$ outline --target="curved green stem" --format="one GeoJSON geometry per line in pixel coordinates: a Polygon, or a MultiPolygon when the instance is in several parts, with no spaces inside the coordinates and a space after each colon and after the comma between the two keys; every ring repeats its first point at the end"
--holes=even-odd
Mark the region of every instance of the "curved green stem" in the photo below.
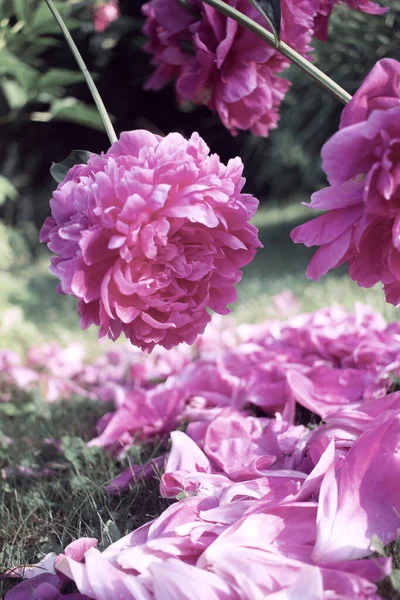
{"type": "Polygon", "coordinates": [[[293,49],[284,42],[280,41],[277,46],[274,35],[266,29],[239,11],[232,7],[222,0],[202,0],[202,2],[211,6],[250,30],[279,52],[316,81],[323,87],[344,104],[347,104],[353,97],[334,81],[314,65],[293,49]]]}
{"type": "Polygon", "coordinates": [[[74,41],[59,12],[54,4],[53,0],[45,0],[45,1],[58,24],[78,65],[85,79],[104,124],[105,129],[111,144],[115,142],[118,139],[102,99],[84,61],[74,41]]]}

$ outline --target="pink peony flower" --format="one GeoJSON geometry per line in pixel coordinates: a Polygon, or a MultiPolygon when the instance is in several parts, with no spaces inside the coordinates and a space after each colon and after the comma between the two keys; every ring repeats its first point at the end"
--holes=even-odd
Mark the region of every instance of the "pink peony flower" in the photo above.
{"type": "Polygon", "coordinates": [[[99,4],[95,5],[94,25],[97,32],[101,32],[105,30],[110,24],[120,16],[119,5],[118,0],[109,0],[106,2],[102,2],[99,4]]]}
{"type": "Polygon", "coordinates": [[[348,261],[350,277],[361,287],[370,287],[382,281],[387,301],[395,305],[400,304],[400,210],[399,206],[400,182],[400,105],[394,94],[399,87],[400,63],[396,61],[382,61],[372,71],[356,95],[345,110],[344,119],[345,126],[326,143],[322,151],[323,166],[331,186],[316,193],[312,196],[311,208],[330,211],[293,230],[291,236],[295,243],[303,243],[307,246],[317,245],[321,246],[312,259],[306,273],[310,279],[317,280],[331,269],[348,261]],[[388,78],[389,72],[393,78],[390,85],[388,78]]]}
{"type": "MultiPolygon", "coordinates": [[[[315,36],[324,41],[327,39],[329,19],[335,5],[336,4],[342,4],[344,0],[319,0],[318,11],[316,16],[314,25],[315,27],[315,36]]],[[[345,0],[349,7],[367,13],[376,15],[383,14],[389,10],[389,8],[380,6],[369,0],[345,0]]]]}
{"type": "MultiPolygon", "coordinates": [[[[253,33],[198,0],[188,0],[189,10],[177,2],[172,3],[168,0],[150,0],[142,9],[147,18],[143,32],[150,38],[145,48],[153,57],[153,63],[156,69],[146,85],[148,89],[158,90],[171,80],[176,79],[176,92],[180,103],[190,101],[196,104],[205,104],[213,111],[217,112],[222,122],[234,136],[240,130],[248,130],[259,136],[267,136],[269,131],[277,126],[279,106],[290,85],[289,81],[277,76],[291,64],[253,33]]],[[[306,57],[310,51],[310,43],[317,6],[317,0],[282,0],[281,38],[306,57]]],[[[229,0],[229,4],[265,26],[265,20],[247,0],[229,0]]]]}
{"type": "Polygon", "coordinates": [[[400,64],[396,59],[386,58],[377,62],[361,86],[354,95],[352,101],[343,109],[340,124],[340,129],[366,120],[373,110],[384,110],[396,107],[400,107],[400,64]]]}
{"type": "Polygon", "coordinates": [[[150,352],[157,343],[169,349],[183,341],[191,345],[211,319],[207,307],[222,315],[229,312],[226,305],[238,299],[235,285],[241,278],[240,268],[251,262],[260,243],[257,236],[257,229],[247,222],[256,211],[258,201],[250,195],[241,193],[244,182],[242,176],[243,166],[239,158],[230,160],[227,166],[222,164],[217,155],[209,155],[209,148],[196,132],[188,141],[176,132],[163,138],[143,130],[123,133],[105,154],[91,156],[87,165],[75,165],[54,193],[51,203],[52,214],[42,227],[41,238],[56,255],[52,260],[51,270],[60,280],[59,291],[78,298],[82,327],[86,328],[92,324],[100,325],[100,338],[109,337],[115,341],[123,331],[132,344],[150,352]]]}

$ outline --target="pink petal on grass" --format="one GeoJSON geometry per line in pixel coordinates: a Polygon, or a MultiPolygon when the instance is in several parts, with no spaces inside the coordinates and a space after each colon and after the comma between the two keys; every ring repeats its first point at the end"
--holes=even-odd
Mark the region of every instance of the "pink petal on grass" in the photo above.
{"type": "Polygon", "coordinates": [[[400,415],[389,410],[371,424],[370,428],[355,442],[342,462],[336,474],[332,467],[324,477],[321,488],[317,520],[317,539],[313,554],[314,560],[320,562],[361,558],[372,552],[372,536],[377,536],[384,545],[392,541],[400,534],[400,495],[399,491],[400,469],[400,415]]]}

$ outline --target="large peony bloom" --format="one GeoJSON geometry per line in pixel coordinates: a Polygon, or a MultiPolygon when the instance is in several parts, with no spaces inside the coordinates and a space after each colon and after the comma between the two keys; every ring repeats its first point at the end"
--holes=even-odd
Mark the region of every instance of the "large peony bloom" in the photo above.
{"type": "MultiPolygon", "coordinates": [[[[315,20],[315,35],[320,39],[325,41],[327,38],[329,19],[335,5],[336,4],[342,4],[344,0],[319,0],[318,11],[315,20]]],[[[380,6],[369,0],[345,0],[345,1],[349,7],[370,14],[377,15],[386,13],[390,8],[380,6]]]]}
{"type": "Polygon", "coordinates": [[[308,268],[307,277],[316,280],[333,268],[348,261],[350,277],[362,287],[370,287],[382,281],[387,301],[395,305],[400,303],[400,62],[390,59],[384,59],[375,66],[355,96],[343,112],[341,128],[325,145],[322,151],[323,166],[331,186],[313,194],[311,207],[318,210],[329,210],[325,214],[293,230],[292,240],[309,246],[320,245],[308,268]]]}
{"type": "Polygon", "coordinates": [[[244,182],[242,175],[243,166],[239,158],[230,160],[227,166],[222,164],[217,155],[209,155],[209,148],[196,132],[188,141],[176,132],[163,138],[146,131],[124,132],[103,156],[92,155],[87,165],[75,165],[54,193],[51,203],[52,216],[47,219],[41,231],[41,238],[56,255],[52,260],[51,271],[60,279],[59,292],[78,297],[82,328],[93,324],[100,325],[100,337],[108,336],[115,341],[123,331],[132,343],[149,352],[157,343],[169,349],[181,342],[192,343],[210,321],[209,308],[220,314],[228,314],[226,305],[238,299],[235,285],[241,278],[240,268],[251,262],[260,244],[255,227],[247,222],[256,211],[258,201],[250,195],[241,193],[244,182]]]}
{"type": "Polygon", "coordinates": [[[95,6],[94,23],[95,29],[97,32],[101,32],[105,30],[110,24],[120,16],[119,5],[119,0],[108,0],[107,2],[103,2],[95,6]]]}
{"type": "MultiPolygon", "coordinates": [[[[277,76],[291,64],[281,55],[250,31],[199,0],[185,0],[190,10],[177,0],[151,0],[142,8],[147,18],[144,30],[149,39],[145,49],[153,55],[153,63],[156,69],[146,85],[148,89],[158,90],[171,80],[176,79],[176,92],[179,101],[206,105],[218,114],[223,124],[234,134],[241,130],[249,130],[257,136],[267,136],[269,131],[277,126],[279,106],[290,85],[289,81],[277,76]]],[[[313,20],[316,14],[318,0],[282,0],[282,39],[303,55],[307,56],[311,50],[309,46],[313,31],[313,20]]],[[[248,0],[229,0],[229,4],[265,26],[265,21],[248,0]]]]}

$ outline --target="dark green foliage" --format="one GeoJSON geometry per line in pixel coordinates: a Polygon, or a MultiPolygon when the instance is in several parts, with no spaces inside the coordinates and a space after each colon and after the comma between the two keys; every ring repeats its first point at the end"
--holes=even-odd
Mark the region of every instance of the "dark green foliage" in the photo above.
{"type": "MultiPolygon", "coordinates": [[[[289,74],[293,84],[282,106],[280,125],[266,140],[242,134],[235,144],[234,150],[239,151],[245,163],[245,172],[252,191],[259,195],[269,193],[270,197],[283,203],[292,197],[294,190],[301,190],[306,196],[327,183],[321,168],[320,152],[323,144],[337,130],[343,106],[328,93],[292,66],[289,74]]],[[[328,42],[314,42],[316,65],[330,76],[349,92],[354,93],[377,60],[387,56],[400,59],[400,0],[390,2],[390,12],[385,16],[373,16],[351,10],[345,5],[336,7],[331,19],[328,42]]]]}
{"type": "MultiPolygon", "coordinates": [[[[158,93],[144,91],[143,86],[152,69],[149,56],[140,49],[145,40],[142,31],[141,1],[121,0],[122,17],[101,34],[95,34],[90,19],[90,7],[73,14],[81,17],[81,26],[73,29],[73,35],[92,73],[97,74],[96,81],[110,114],[114,116],[117,132],[144,127],[161,134],[176,130],[188,135],[197,130],[224,160],[239,154],[244,160],[248,191],[264,200],[269,198],[284,204],[300,191],[307,196],[316,189],[324,185],[325,179],[320,166],[320,151],[324,142],[337,129],[342,105],[293,66],[290,73],[293,84],[281,110],[282,117],[278,129],[272,132],[269,139],[260,139],[243,132],[234,139],[207,108],[178,109],[172,85],[158,93]]],[[[0,133],[3,139],[13,139],[12,143],[0,147],[0,172],[14,183],[21,195],[7,211],[11,222],[34,222],[38,228],[48,213],[48,202],[52,187],[48,172],[51,163],[61,161],[73,148],[80,147],[97,153],[108,148],[106,134],[80,125],[86,113],[74,123],[28,121],[18,108],[18,120],[7,122],[7,110],[0,93],[0,133]]],[[[329,40],[325,43],[315,43],[316,64],[350,92],[354,92],[376,61],[384,56],[398,57],[400,44],[400,0],[393,0],[387,16],[366,15],[344,6],[336,6],[331,22],[329,40]]],[[[43,35],[48,41],[47,48],[31,60],[32,64],[21,76],[26,81],[34,78],[30,69],[41,70],[41,80],[59,93],[63,88],[59,86],[65,71],[79,78],[73,58],[57,31],[43,35]]],[[[29,115],[52,106],[56,113],[64,118],[75,118],[83,103],[92,106],[92,100],[84,83],[68,79],[68,97],[76,99],[77,104],[66,105],[62,97],[46,107],[32,100],[29,105],[29,115]]],[[[19,50],[19,60],[26,60],[30,46],[26,40],[19,50]]]]}

